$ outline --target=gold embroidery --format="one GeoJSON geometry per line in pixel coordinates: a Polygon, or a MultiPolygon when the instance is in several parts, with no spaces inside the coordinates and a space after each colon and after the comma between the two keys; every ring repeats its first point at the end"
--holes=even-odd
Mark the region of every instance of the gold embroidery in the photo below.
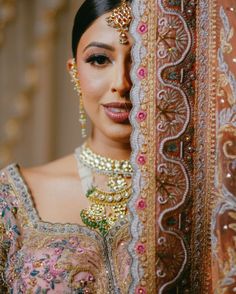
{"type": "Polygon", "coordinates": [[[129,230],[129,226],[128,224],[120,230],[114,238],[111,245],[112,258],[113,260],[115,275],[117,278],[117,282],[118,286],[121,290],[121,293],[128,293],[129,286],[131,282],[130,270],[131,258],[128,252],[127,247],[129,243],[130,237],[129,230]]]}
{"type": "MultiPolygon", "coordinates": [[[[20,227],[21,234],[17,240],[17,246],[15,247],[19,254],[17,260],[9,263],[8,271],[11,275],[7,276],[15,283],[23,271],[26,270],[25,275],[30,275],[27,271],[27,263],[31,263],[38,273],[45,265],[42,260],[46,259],[52,264],[55,271],[62,270],[66,272],[66,276],[64,280],[65,286],[74,288],[79,287],[83,289],[89,288],[94,294],[95,290],[99,294],[109,293],[114,288],[113,279],[119,279],[119,277],[112,277],[113,273],[109,270],[114,261],[113,257],[107,258],[107,248],[104,243],[108,242],[98,234],[84,227],[80,226],[67,224],[63,225],[57,224],[51,224],[39,221],[32,207],[32,200],[25,186],[17,189],[15,183],[15,179],[20,176],[18,175],[15,168],[10,174],[16,173],[13,178],[8,175],[7,183],[12,185],[11,196],[11,201],[18,203],[18,212],[13,218],[20,227]],[[80,277],[86,273],[89,275],[87,281],[80,277]],[[69,226],[70,230],[66,231],[69,226]]],[[[28,280],[32,287],[37,286],[37,277],[30,276],[28,280]]],[[[0,224],[0,233],[5,232],[4,226],[0,224]]],[[[115,257],[118,249],[114,246],[113,248],[115,257]]],[[[120,226],[120,231],[123,231],[124,226],[120,226]]],[[[116,232],[111,241],[116,239],[116,232]]],[[[27,291],[33,291],[28,288],[27,291]]],[[[123,274],[119,271],[118,274],[123,274]]]]}
{"type": "Polygon", "coordinates": [[[4,291],[6,291],[5,287],[7,286],[5,282],[5,273],[4,273],[6,265],[7,256],[6,252],[7,253],[3,243],[4,238],[4,234],[6,233],[5,229],[4,224],[0,222],[0,289],[1,293],[7,293],[4,291]]]}
{"type": "Polygon", "coordinates": [[[220,36],[221,47],[223,52],[224,53],[228,54],[232,52],[233,49],[231,44],[230,41],[232,38],[234,34],[234,31],[233,26],[230,30],[229,34],[227,35],[224,30],[224,28],[221,29],[220,36]]]}
{"type": "MultiPolygon", "coordinates": [[[[235,99],[230,91],[227,91],[227,87],[229,87],[229,80],[227,74],[228,73],[223,73],[219,74],[217,85],[217,95],[224,98],[228,101],[230,105],[233,105],[235,99]]],[[[231,43],[230,42],[234,35],[234,28],[232,27],[230,28],[229,33],[226,32],[224,28],[225,27],[222,27],[220,33],[220,41],[222,53],[226,54],[230,54],[232,52],[233,48],[231,43]]],[[[222,102],[224,101],[223,99],[222,102]]]]}

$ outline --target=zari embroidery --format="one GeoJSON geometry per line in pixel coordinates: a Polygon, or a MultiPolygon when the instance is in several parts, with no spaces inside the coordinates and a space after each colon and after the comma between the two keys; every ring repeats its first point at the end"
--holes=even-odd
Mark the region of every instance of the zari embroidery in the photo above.
{"type": "Polygon", "coordinates": [[[157,1],[137,1],[133,8],[134,21],[130,28],[136,41],[133,51],[135,63],[132,70],[132,78],[134,86],[131,96],[135,101],[131,119],[134,130],[132,137],[134,176],[134,194],[129,206],[132,213],[132,221],[131,226],[132,240],[129,248],[132,258],[131,268],[133,281],[129,290],[133,293],[163,293],[167,292],[190,293],[200,293],[208,288],[210,259],[210,221],[213,198],[212,192],[214,165],[215,140],[214,136],[215,108],[213,99],[216,95],[215,82],[215,65],[212,60],[216,57],[215,42],[216,33],[215,20],[215,1],[179,1],[159,0],[157,1]],[[204,255],[204,261],[198,257],[204,255]]]}
{"type": "MultiPolygon", "coordinates": [[[[231,54],[235,54],[235,49],[233,46],[235,37],[233,28],[230,23],[229,12],[227,13],[222,5],[219,10],[219,14],[222,25],[220,33],[220,45],[218,51],[218,61],[219,71],[218,78],[219,82],[217,88],[217,105],[216,112],[219,118],[216,131],[217,145],[217,158],[215,176],[215,186],[218,196],[212,218],[212,247],[213,269],[213,289],[214,293],[233,293],[236,289],[236,250],[236,183],[236,142],[236,81],[235,76],[230,69],[234,66],[229,62],[231,54]]],[[[233,19],[236,15],[232,15],[233,19]]]]}
{"type": "Polygon", "coordinates": [[[156,22],[155,13],[156,5],[155,1],[142,1],[140,0],[133,3],[132,10],[135,19],[131,25],[131,32],[136,41],[132,52],[135,63],[132,69],[131,75],[134,87],[131,92],[131,98],[134,102],[131,117],[131,123],[133,127],[133,131],[131,139],[133,154],[132,152],[131,162],[134,168],[133,183],[133,194],[129,204],[129,209],[131,213],[131,231],[132,239],[129,247],[129,251],[132,258],[131,272],[133,279],[128,293],[147,293],[147,287],[150,293],[156,293],[155,274],[156,255],[155,224],[156,223],[154,210],[155,206],[155,200],[153,196],[155,192],[155,108],[152,102],[155,98],[155,58],[154,54],[148,54],[155,50],[156,30],[155,26],[156,22]],[[142,243],[142,247],[147,244],[148,248],[141,256],[136,252],[137,243],[142,243]],[[144,209],[137,209],[142,206],[144,209]]]}
{"type": "MultiPolygon", "coordinates": [[[[127,233],[127,219],[117,222],[107,236],[103,237],[97,233],[82,226],[70,224],[57,224],[47,223],[40,220],[35,209],[27,187],[19,172],[18,166],[12,165],[5,170],[4,183],[0,183],[0,210],[4,227],[2,226],[8,250],[3,257],[7,256],[7,260],[2,261],[1,274],[4,274],[6,280],[10,291],[20,293],[42,293],[52,291],[63,293],[96,293],[100,294],[107,293],[120,293],[117,281],[121,279],[115,274],[123,274],[128,268],[122,269],[123,261],[119,272],[112,271],[113,263],[120,263],[115,259],[117,250],[121,250],[113,246],[111,250],[112,242],[115,242],[124,229],[127,233]],[[114,256],[109,254],[114,249],[114,256]]],[[[124,288],[122,293],[128,293],[128,285],[120,285],[124,288]]],[[[126,247],[129,239],[128,232],[124,241],[126,247]]]]}

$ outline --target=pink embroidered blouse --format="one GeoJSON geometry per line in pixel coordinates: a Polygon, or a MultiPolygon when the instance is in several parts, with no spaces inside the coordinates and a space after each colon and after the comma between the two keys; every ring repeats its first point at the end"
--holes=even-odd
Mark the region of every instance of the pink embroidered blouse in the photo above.
{"type": "Polygon", "coordinates": [[[13,164],[1,171],[0,176],[0,293],[10,293],[14,294],[29,293],[61,293],[65,294],[74,293],[82,294],[87,293],[128,293],[130,281],[129,269],[130,265],[130,259],[127,249],[129,237],[129,232],[127,220],[123,220],[115,225],[104,238],[97,232],[76,224],[56,224],[43,222],[37,213],[29,190],[20,173],[19,167],[13,164]]]}

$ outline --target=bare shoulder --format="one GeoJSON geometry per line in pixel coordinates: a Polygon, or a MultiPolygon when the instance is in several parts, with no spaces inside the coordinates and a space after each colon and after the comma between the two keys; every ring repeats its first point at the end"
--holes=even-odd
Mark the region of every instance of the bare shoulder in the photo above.
{"type": "Polygon", "coordinates": [[[28,186],[36,208],[41,218],[44,220],[52,222],[59,222],[63,223],[65,222],[80,223],[80,218],[78,212],[87,204],[83,202],[82,191],[76,161],[73,155],[70,155],[65,157],[41,166],[30,168],[20,169],[28,186]]]}
{"type": "Polygon", "coordinates": [[[40,166],[29,168],[21,168],[22,174],[29,188],[32,193],[34,200],[37,202],[38,199],[46,198],[59,197],[61,194],[70,193],[72,185],[78,185],[79,179],[79,175],[77,170],[76,161],[73,155],[68,155],[68,156],[61,158],[49,163],[40,166]]]}
{"type": "Polygon", "coordinates": [[[38,166],[29,168],[21,168],[22,172],[25,177],[26,178],[30,180],[32,178],[50,178],[65,177],[69,177],[78,176],[77,170],[76,163],[74,156],[72,154],[67,156],[48,163],[43,165],[38,166]]]}

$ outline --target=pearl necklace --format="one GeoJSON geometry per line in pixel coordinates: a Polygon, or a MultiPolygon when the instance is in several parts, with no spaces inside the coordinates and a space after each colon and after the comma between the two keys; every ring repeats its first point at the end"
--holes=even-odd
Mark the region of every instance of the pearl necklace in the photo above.
{"type": "Polygon", "coordinates": [[[126,160],[115,160],[95,154],[88,146],[83,145],[82,147],[76,149],[75,152],[76,159],[83,165],[95,173],[108,176],[108,180],[107,184],[108,190],[104,191],[93,184],[86,192],[86,196],[91,203],[90,207],[81,211],[81,218],[85,225],[91,228],[96,229],[104,236],[117,221],[126,217],[127,211],[127,204],[132,192],[132,186],[126,181],[132,177],[132,168],[130,162],[126,160]]]}
{"type": "Polygon", "coordinates": [[[88,146],[84,145],[83,145],[80,152],[79,153],[79,160],[86,166],[98,173],[109,175],[120,174],[130,176],[132,176],[133,170],[129,160],[115,160],[108,158],[102,156],[94,153],[88,146]]]}

